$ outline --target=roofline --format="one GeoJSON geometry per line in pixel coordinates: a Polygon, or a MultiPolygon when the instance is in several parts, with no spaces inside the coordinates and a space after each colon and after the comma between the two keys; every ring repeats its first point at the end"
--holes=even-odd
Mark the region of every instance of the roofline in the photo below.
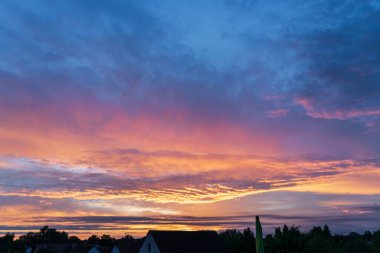
{"type": "Polygon", "coordinates": [[[189,231],[183,230],[149,230],[147,234],[148,234],[152,232],[216,232],[217,234],[217,231],[213,230],[187,230],[189,231]]]}
{"type": "Polygon", "coordinates": [[[153,238],[154,231],[155,232],[173,232],[188,233],[205,232],[210,232],[214,233],[218,235],[217,231],[213,230],[193,230],[189,231],[177,230],[149,230],[146,235],[145,237],[146,237],[151,234],[153,238]]]}

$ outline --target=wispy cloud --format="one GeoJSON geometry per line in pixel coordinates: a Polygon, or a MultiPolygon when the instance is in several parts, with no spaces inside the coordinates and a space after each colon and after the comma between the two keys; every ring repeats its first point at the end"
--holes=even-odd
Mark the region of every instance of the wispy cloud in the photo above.
{"type": "MultiPolygon", "coordinates": [[[[31,222],[39,224],[55,224],[58,229],[73,231],[74,234],[84,235],[88,235],[89,231],[96,233],[112,230],[120,234],[126,231],[135,231],[136,235],[141,236],[145,235],[145,230],[156,227],[179,228],[181,227],[186,229],[195,228],[202,229],[211,227],[220,230],[227,228],[237,228],[239,229],[253,226],[254,214],[249,215],[229,216],[204,216],[206,217],[182,216],[136,217],[128,216],[88,216],[66,217],[33,217],[33,220],[25,221],[26,223],[31,222]]],[[[350,213],[335,215],[314,216],[282,215],[275,215],[259,214],[264,224],[264,230],[268,233],[272,233],[274,228],[286,224],[290,225],[293,224],[301,225],[302,230],[310,229],[311,225],[320,226],[327,224],[333,224],[333,229],[340,226],[345,228],[335,232],[346,232],[355,227],[357,232],[357,226],[367,225],[379,222],[379,207],[375,208],[366,208],[367,212],[355,213],[350,213]]],[[[40,229],[34,225],[26,226],[0,226],[0,231],[14,231],[19,234],[27,231],[40,229]]]]}
{"type": "Polygon", "coordinates": [[[159,152],[145,152],[141,150],[118,150],[92,153],[88,160],[79,160],[80,164],[62,165],[56,166],[54,162],[46,163],[25,159],[21,162],[18,158],[7,159],[8,163],[14,161],[10,168],[2,167],[0,173],[3,179],[1,193],[22,196],[68,197],[85,200],[102,198],[109,199],[124,197],[161,203],[173,202],[182,203],[204,203],[230,199],[261,192],[292,187],[312,186],[314,184],[328,183],[338,178],[352,174],[376,173],[379,167],[378,160],[309,160],[279,159],[240,155],[204,154],[195,154],[171,151],[159,152]],[[26,182],[23,177],[29,178],[26,182]],[[92,169],[82,170],[86,167],[92,169]]]}

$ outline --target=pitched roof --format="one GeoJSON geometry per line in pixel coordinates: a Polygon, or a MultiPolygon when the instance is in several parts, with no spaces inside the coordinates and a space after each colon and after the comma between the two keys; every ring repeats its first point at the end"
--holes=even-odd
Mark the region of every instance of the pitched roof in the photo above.
{"type": "Polygon", "coordinates": [[[96,247],[100,253],[110,253],[112,249],[112,247],[106,246],[96,246],[96,247]]]}
{"type": "Polygon", "coordinates": [[[102,246],[94,244],[84,243],[77,243],[77,244],[72,250],[70,253],[88,253],[91,249],[95,247],[100,253],[110,253],[112,249],[112,247],[108,246],[102,246]]]}
{"type": "Polygon", "coordinates": [[[93,245],[85,244],[81,243],[78,243],[74,248],[71,253],[86,253],[93,247],[95,246],[93,245]]]}
{"type": "Polygon", "coordinates": [[[162,231],[152,230],[147,234],[151,234],[159,249],[161,253],[175,253],[179,252],[184,253],[219,253],[223,251],[218,235],[215,231],[162,231]]]}
{"type": "Polygon", "coordinates": [[[115,245],[119,248],[120,253],[138,253],[142,243],[141,240],[137,239],[127,239],[123,238],[115,241],[115,245]]]}
{"type": "Polygon", "coordinates": [[[68,253],[74,248],[75,244],[76,243],[48,243],[50,244],[44,243],[40,243],[42,244],[36,244],[36,248],[34,252],[37,253],[42,250],[47,248],[51,250],[52,252],[61,253],[68,253]]]}

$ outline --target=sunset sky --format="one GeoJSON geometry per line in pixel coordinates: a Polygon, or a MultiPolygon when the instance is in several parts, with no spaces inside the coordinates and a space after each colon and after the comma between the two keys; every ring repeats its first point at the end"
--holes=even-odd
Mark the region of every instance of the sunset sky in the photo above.
{"type": "Polygon", "coordinates": [[[24,1],[6,0],[0,3],[0,233],[13,232],[20,234],[48,225],[84,238],[90,235],[107,233],[119,237],[127,233],[141,237],[150,229],[221,229],[253,227],[254,215],[260,215],[265,232],[273,232],[273,228],[283,224],[300,225],[303,231],[313,226],[328,224],[334,233],[380,229],[380,1],[290,0],[283,1],[255,0],[186,1],[42,0],[24,1]]]}

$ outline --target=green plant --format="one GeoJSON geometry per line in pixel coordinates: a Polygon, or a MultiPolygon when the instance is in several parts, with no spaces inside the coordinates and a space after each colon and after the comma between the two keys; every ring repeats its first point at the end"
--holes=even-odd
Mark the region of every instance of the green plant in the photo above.
{"type": "Polygon", "coordinates": [[[256,217],[256,253],[264,253],[264,245],[263,238],[262,229],[259,217],[257,215],[256,217]]]}

